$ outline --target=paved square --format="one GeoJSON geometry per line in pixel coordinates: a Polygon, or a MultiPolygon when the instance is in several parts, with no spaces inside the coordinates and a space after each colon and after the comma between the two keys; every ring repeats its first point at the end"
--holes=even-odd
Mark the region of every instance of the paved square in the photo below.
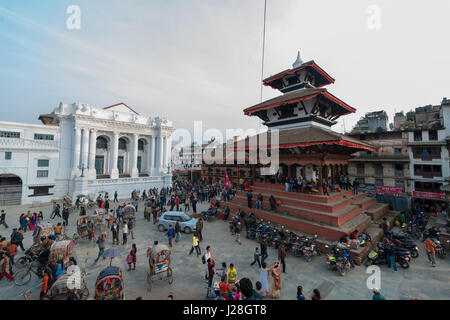
{"type": "MultiPolygon", "coordinates": [[[[125,299],[134,299],[140,295],[143,299],[166,299],[169,294],[173,294],[175,299],[204,299],[207,285],[204,279],[205,267],[195,254],[188,256],[192,241],[192,235],[182,234],[180,243],[174,244],[172,255],[173,284],[169,285],[166,281],[155,281],[151,293],[147,292],[146,276],[149,268],[146,253],[147,248],[152,245],[154,240],[167,243],[164,233],[157,231],[156,226],[144,219],[142,206],[140,206],[136,221],[135,240],[129,239],[127,246],[121,246],[124,250],[122,256],[113,260],[113,265],[121,266],[124,275],[125,299]],[[133,242],[138,246],[136,271],[125,271],[129,268],[124,260],[131,248],[133,242]]],[[[325,263],[324,255],[314,258],[310,264],[302,258],[287,256],[287,273],[282,275],[281,299],[295,299],[297,285],[303,285],[305,297],[309,299],[313,289],[318,287],[324,299],[371,299],[372,293],[366,288],[366,281],[369,276],[365,267],[356,267],[343,278],[336,272],[329,271],[325,263]]],[[[450,299],[450,262],[448,258],[444,260],[438,259],[437,268],[430,268],[422,242],[418,241],[420,252],[419,258],[413,260],[409,269],[400,269],[395,273],[385,266],[381,266],[381,292],[388,299],[408,299],[412,297],[422,299],[450,299]]],[[[204,240],[201,244],[202,254],[207,244],[211,246],[217,267],[223,262],[235,264],[239,277],[249,277],[254,284],[259,278],[259,266],[250,266],[255,247],[259,246],[256,241],[245,239],[245,230],[241,233],[242,245],[236,243],[228,230],[228,223],[219,220],[212,222],[205,222],[203,233],[204,240]]],[[[99,272],[109,264],[109,260],[100,261],[96,266],[92,264],[98,253],[97,245],[81,239],[74,251],[79,264],[83,266],[84,260],[88,256],[86,269],[88,273],[87,281],[91,299],[94,294],[94,283],[99,272]]],[[[33,275],[31,282],[25,286],[20,287],[5,279],[0,281],[0,299],[23,299],[21,293],[33,287],[33,299],[39,299],[40,279],[33,275]]],[[[42,207],[32,209],[27,206],[16,206],[6,207],[9,230],[0,225],[0,234],[9,239],[13,227],[17,226],[20,213],[30,210],[43,211],[45,221],[49,218],[52,205],[48,204],[42,207]]],[[[77,212],[70,216],[68,234],[72,236],[76,229],[77,212]]],[[[277,251],[269,247],[268,265],[272,264],[277,258],[277,251]]],[[[31,232],[27,231],[25,235],[24,245],[26,248],[32,244],[31,232]]],[[[112,247],[112,240],[110,236],[107,240],[107,248],[112,247]]],[[[207,203],[198,205],[198,209],[206,209],[207,203]]],[[[23,254],[20,248],[16,260],[23,254]]],[[[58,217],[53,223],[62,222],[58,217]]]]}

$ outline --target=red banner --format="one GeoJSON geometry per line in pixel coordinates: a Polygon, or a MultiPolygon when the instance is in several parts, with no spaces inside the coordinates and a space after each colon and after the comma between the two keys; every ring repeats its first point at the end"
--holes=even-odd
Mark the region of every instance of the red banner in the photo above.
{"type": "Polygon", "coordinates": [[[382,186],[375,186],[375,190],[376,194],[381,195],[387,194],[390,195],[400,196],[404,191],[403,187],[382,186]]]}
{"type": "Polygon", "coordinates": [[[225,172],[225,187],[228,189],[232,188],[231,187],[231,185],[227,172],[225,172]]]}
{"type": "Polygon", "coordinates": [[[444,200],[446,199],[446,195],[443,193],[424,192],[419,191],[413,191],[413,196],[416,197],[434,199],[440,199],[444,200]]]}

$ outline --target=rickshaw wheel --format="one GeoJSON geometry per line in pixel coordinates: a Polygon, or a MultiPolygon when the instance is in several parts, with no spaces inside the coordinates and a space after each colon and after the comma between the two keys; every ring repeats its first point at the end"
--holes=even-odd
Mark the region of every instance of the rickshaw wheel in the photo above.
{"type": "Polygon", "coordinates": [[[171,284],[173,283],[173,273],[171,268],[169,266],[168,273],[168,283],[171,284]]]}
{"type": "Polygon", "coordinates": [[[147,277],[147,284],[148,282],[147,292],[150,292],[152,288],[152,279],[150,274],[148,272],[147,277]]]}
{"type": "Polygon", "coordinates": [[[27,269],[25,270],[23,270],[17,273],[14,278],[14,283],[19,286],[25,285],[26,284],[30,282],[32,276],[31,272],[27,269]]]}
{"type": "Polygon", "coordinates": [[[28,266],[29,262],[26,257],[22,257],[15,263],[15,267],[18,269],[23,269],[28,266]]]}
{"type": "Polygon", "coordinates": [[[79,299],[83,300],[87,300],[89,296],[89,290],[86,286],[82,291],[81,294],[81,298],[79,299]]]}

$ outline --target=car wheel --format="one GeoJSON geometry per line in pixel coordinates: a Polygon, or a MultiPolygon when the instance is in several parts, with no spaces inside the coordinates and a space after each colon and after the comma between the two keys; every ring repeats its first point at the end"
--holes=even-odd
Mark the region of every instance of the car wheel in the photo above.
{"type": "Polygon", "coordinates": [[[158,226],[158,230],[161,232],[164,232],[165,230],[165,228],[163,224],[159,224],[158,226]]]}
{"type": "Polygon", "coordinates": [[[189,227],[185,227],[184,229],[184,233],[188,234],[192,232],[191,228],[189,227]]]}

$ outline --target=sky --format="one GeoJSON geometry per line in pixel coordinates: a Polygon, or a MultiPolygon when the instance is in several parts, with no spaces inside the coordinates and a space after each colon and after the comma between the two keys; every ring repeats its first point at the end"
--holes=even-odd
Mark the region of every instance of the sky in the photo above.
{"type": "MultiPolygon", "coordinates": [[[[0,100],[1,121],[37,123],[39,114],[51,112],[61,101],[86,103],[101,108],[123,101],[141,114],[149,116],[163,116],[173,121],[175,128],[193,129],[194,121],[202,121],[204,129],[215,128],[219,130],[261,128],[259,118],[244,116],[243,109],[260,102],[260,95],[264,0],[39,0],[0,0],[0,100]],[[71,14],[65,13],[70,4],[80,7],[80,29],[67,29],[66,22],[71,14]]],[[[356,109],[357,113],[342,117],[333,129],[340,132],[349,131],[359,118],[369,111],[386,110],[392,122],[394,112],[431,104],[439,104],[443,97],[450,97],[450,49],[448,17],[450,13],[450,0],[415,1],[392,0],[267,0],[264,78],[291,67],[299,50],[303,61],[313,60],[337,81],[327,87],[329,91],[356,109]]],[[[263,99],[269,99],[281,93],[269,87],[263,87],[263,99]]]]}

